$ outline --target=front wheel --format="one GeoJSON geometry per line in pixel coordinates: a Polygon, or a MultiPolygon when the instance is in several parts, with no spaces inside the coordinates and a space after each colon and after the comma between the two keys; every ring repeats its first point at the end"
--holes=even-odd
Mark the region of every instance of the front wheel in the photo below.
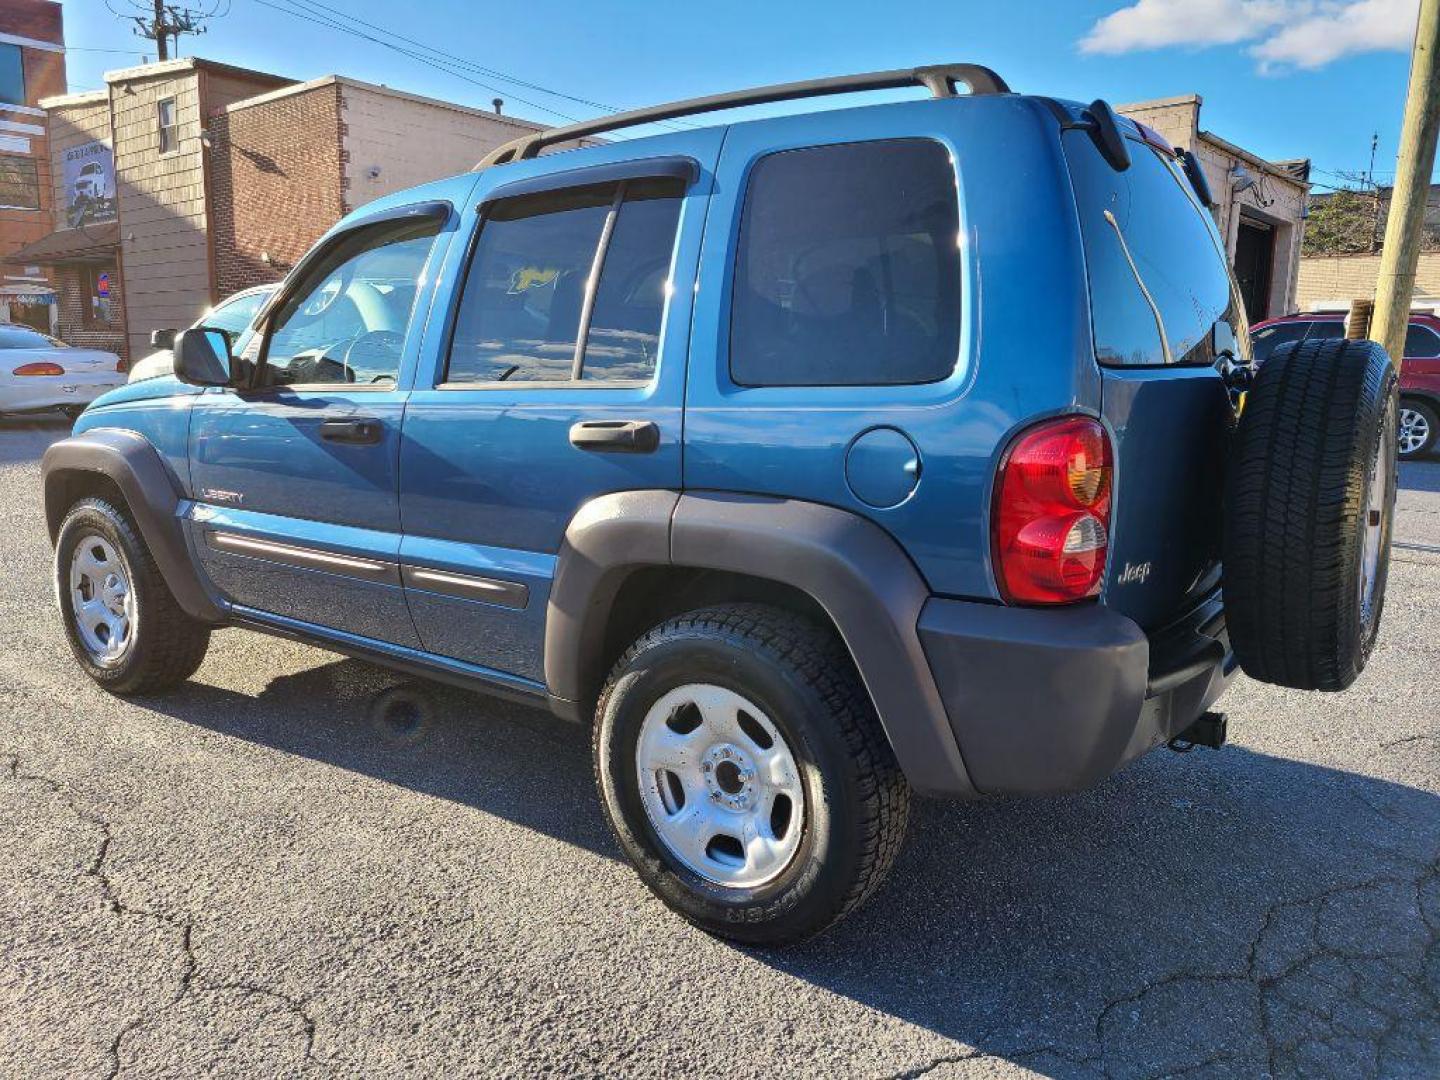
{"type": "Polygon", "coordinates": [[[144,542],[127,514],[102,498],[86,498],[72,507],[62,523],[57,537],[54,576],[55,591],[71,650],[83,669],[100,686],[120,696],[165,690],[187,679],[199,667],[209,646],[209,627],[187,615],[176,602],[144,542]]]}
{"type": "Polygon", "coordinates": [[[908,818],[908,788],[847,653],[833,635],[796,615],[756,605],[733,605],[700,610],[672,619],[641,637],[619,661],[598,703],[594,743],[597,786],[615,837],[647,885],[671,908],[710,933],[751,944],[785,946],[821,933],[862,903],[883,881],[901,846],[908,818]]]}

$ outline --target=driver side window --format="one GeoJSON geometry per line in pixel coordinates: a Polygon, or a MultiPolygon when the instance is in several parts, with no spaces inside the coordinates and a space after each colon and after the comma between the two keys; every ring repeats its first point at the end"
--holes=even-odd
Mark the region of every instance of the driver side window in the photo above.
{"type": "Polygon", "coordinates": [[[324,257],[308,269],[297,287],[270,320],[258,382],[259,386],[344,385],[391,387],[396,384],[406,332],[427,258],[443,221],[429,215],[389,221],[354,230],[332,246],[324,257]]]}

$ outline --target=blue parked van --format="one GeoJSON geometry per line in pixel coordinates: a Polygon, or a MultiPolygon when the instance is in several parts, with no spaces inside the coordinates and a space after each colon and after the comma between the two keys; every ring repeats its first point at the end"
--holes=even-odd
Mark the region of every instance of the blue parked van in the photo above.
{"type": "Polygon", "coordinates": [[[593,727],[598,791],[619,843],[649,887],[686,918],[715,933],[758,944],[800,941],[839,920],[879,885],[904,839],[910,791],[955,798],[1077,790],[1162,744],[1219,746],[1224,717],[1209,710],[1236,670],[1301,689],[1343,689],[1362,670],[1380,625],[1395,486],[1395,373],[1377,346],[1335,339],[1277,351],[1258,375],[1198,161],[1108,109],[1016,94],[985,67],[955,66],[818,80],[679,103],[525,137],[494,152],[474,172],[383,198],[347,216],[313,247],[241,336],[197,326],[177,340],[175,373],[107,393],[44,458],[44,484],[60,609],[78,663],[115,694],[152,694],[192,675],[216,626],[244,626],[528,702],[593,727]],[[612,129],[754,103],[914,84],[930,99],[779,117],[563,149],[612,129]]]}

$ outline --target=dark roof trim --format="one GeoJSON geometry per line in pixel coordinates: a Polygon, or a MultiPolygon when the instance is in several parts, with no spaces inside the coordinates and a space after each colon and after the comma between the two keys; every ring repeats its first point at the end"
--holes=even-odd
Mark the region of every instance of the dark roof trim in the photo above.
{"type": "Polygon", "coordinates": [[[670,156],[639,159],[554,172],[518,180],[498,186],[484,196],[482,205],[510,198],[572,188],[602,185],[627,180],[664,178],[681,180],[688,186],[698,179],[701,168],[696,160],[687,156],[670,156]]]}
{"type": "Polygon", "coordinates": [[[586,138],[616,129],[738,107],[871,90],[924,86],[935,97],[956,97],[962,84],[971,95],[1010,93],[1008,85],[995,71],[977,64],[959,63],[954,64],[846,75],[758,87],[623,112],[523,137],[496,148],[477,164],[476,169],[533,158],[545,147],[586,138]]]}

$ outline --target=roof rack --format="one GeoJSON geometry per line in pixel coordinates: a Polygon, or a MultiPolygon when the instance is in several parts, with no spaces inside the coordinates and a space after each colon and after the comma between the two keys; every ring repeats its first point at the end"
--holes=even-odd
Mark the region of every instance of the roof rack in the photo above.
{"type": "Polygon", "coordinates": [[[977,64],[959,63],[839,76],[759,87],[633,110],[522,136],[493,150],[475,166],[475,170],[536,157],[544,147],[574,141],[616,129],[731,108],[862,91],[924,86],[935,97],[957,97],[962,83],[971,95],[1010,94],[1009,86],[995,71],[977,64]]]}

